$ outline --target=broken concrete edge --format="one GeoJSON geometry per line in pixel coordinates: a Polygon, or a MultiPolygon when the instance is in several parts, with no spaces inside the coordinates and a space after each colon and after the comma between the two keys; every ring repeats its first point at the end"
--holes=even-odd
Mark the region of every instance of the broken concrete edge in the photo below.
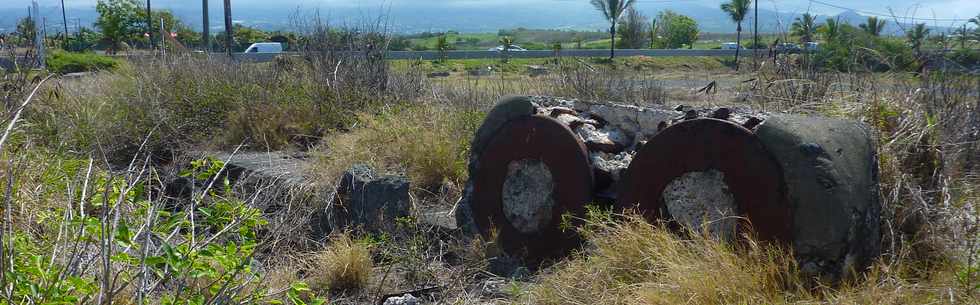
{"type": "MultiPolygon", "coordinates": [[[[270,215],[279,211],[302,209],[311,213],[304,213],[306,220],[294,219],[290,221],[305,221],[310,227],[310,239],[321,240],[331,233],[330,218],[336,215],[332,210],[338,191],[342,193],[351,193],[354,189],[353,185],[364,186],[353,181],[369,181],[367,190],[381,192],[362,196],[357,200],[370,199],[376,202],[379,197],[384,197],[391,192],[397,191],[400,199],[393,204],[400,207],[409,206],[406,213],[380,209],[372,212],[391,214],[383,218],[394,223],[396,217],[413,216],[422,224],[437,227],[443,230],[456,230],[455,222],[447,220],[448,211],[418,211],[412,207],[408,194],[410,190],[407,179],[402,175],[389,173],[381,174],[365,165],[354,165],[333,182],[326,184],[316,183],[309,171],[309,162],[306,154],[292,154],[281,152],[240,152],[236,153],[195,151],[187,153],[191,158],[198,159],[210,157],[224,162],[223,176],[228,177],[234,190],[239,193],[260,196],[247,201],[270,215]],[[378,188],[373,186],[388,183],[393,185],[402,180],[406,186],[398,188],[378,188]]],[[[368,215],[350,222],[345,222],[342,229],[362,227],[374,230],[379,227],[377,222],[366,223],[364,219],[377,219],[368,215]]],[[[333,223],[342,223],[334,217],[333,223]]],[[[215,187],[219,187],[220,183],[216,182],[215,187]]]]}
{"type": "MultiPolygon", "coordinates": [[[[199,151],[191,151],[183,154],[180,159],[185,161],[212,158],[223,163],[224,167],[220,171],[219,179],[228,179],[234,189],[255,190],[260,188],[268,194],[270,189],[279,193],[287,192],[292,193],[307,193],[315,190],[315,186],[306,174],[303,155],[292,155],[282,152],[240,152],[236,153],[199,151]],[[278,186],[273,188],[269,186],[278,186]]],[[[192,183],[186,178],[181,177],[172,182],[180,184],[192,183]]],[[[219,180],[215,180],[213,187],[222,187],[219,180]]],[[[194,185],[202,191],[208,185],[194,185]]],[[[186,165],[177,163],[178,169],[186,165]]],[[[198,181],[195,183],[209,183],[198,181]]]]}

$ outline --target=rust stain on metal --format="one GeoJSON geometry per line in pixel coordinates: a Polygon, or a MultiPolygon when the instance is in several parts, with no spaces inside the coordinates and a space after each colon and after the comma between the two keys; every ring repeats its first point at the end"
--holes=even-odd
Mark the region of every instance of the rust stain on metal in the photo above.
{"type": "Polygon", "coordinates": [[[554,119],[546,116],[534,115],[512,119],[494,135],[480,156],[477,172],[471,173],[474,183],[472,209],[475,223],[483,236],[496,238],[505,251],[532,259],[553,257],[562,254],[579,243],[581,239],[571,230],[563,230],[559,225],[563,215],[584,216],[584,207],[591,201],[594,182],[593,174],[585,144],[566,126],[554,119]],[[504,210],[502,190],[508,174],[508,165],[519,160],[541,160],[552,171],[554,182],[554,205],[550,223],[537,232],[529,233],[522,232],[508,221],[504,210]]]}

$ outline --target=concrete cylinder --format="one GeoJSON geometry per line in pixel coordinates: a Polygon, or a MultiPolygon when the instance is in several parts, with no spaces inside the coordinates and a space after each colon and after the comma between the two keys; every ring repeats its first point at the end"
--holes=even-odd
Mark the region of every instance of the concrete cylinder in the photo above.
{"type": "Polygon", "coordinates": [[[769,117],[756,131],[757,136],[780,164],[784,174],[789,202],[793,213],[792,247],[803,271],[808,273],[835,276],[865,269],[880,253],[880,205],[877,153],[868,127],[857,122],[817,117],[783,114],[777,114],[769,117]]]}
{"type": "Polygon", "coordinates": [[[876,153],[868,127],[856,122],[808,116],[761,113],[742,108],[645,107],[554,98],[517,96],[503,99],[489,114],[473,139],[469,168],[471,177],[456,211],[457,225],[466,233],[502,238],[508,243],[505,250],[531,257],[561,253],[571,244],[575,237],[556,233],[574,231],[559,227],[563,216],[582,217],[584,205],[615,201],[622,208],[638,208],[647,217],[695,227],[701,224],[717,236],[730,240],[749,229],[762,239],[784,242],[793,250],[805,273],[834,277],[866,268],[880,252],[878,177],[876,153]]]}

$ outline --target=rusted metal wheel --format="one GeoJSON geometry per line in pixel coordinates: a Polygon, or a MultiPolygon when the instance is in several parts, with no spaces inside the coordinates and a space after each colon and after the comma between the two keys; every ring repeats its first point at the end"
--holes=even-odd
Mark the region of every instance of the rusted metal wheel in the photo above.
{"type": "Polygon", "coordinates": [[[663,130],[640,149],[627,170],[619,192],[618,205],[624,209],[635,208],[650,220],[668,220],[698,228],[705,223],[712,223],[711,229],[729,232],[711,232],[731,235],[737,232],[745,232],[751,227],[760,239],[790,241],[793,224],[791,209],[781,167],[751,130],[730,121],[706,118],[683,121],[663,130]]]}
{"type": "Polygon", "coordinates": [[[591,201],[593,186],[593,176],[585,145],[573,133],[567,126],[552,118],[535,115],[527,115],[511,119],[501,126],[482,149],[471,175],[472,195],[470,206],[473,220],[480,233],[487,238],[495,238],[507,253],[533,260],[561,255],[579,242],[573,229],[561,227],[563,215],[581,216],[584,212],[584,206],[591,201]]]}

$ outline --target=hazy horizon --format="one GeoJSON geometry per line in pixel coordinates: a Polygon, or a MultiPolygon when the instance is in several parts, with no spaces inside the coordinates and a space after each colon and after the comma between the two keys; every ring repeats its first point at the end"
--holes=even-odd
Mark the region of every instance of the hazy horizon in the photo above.
{"type": "MultiPolygon", "coordinates": [[[[851,8],[864,14],[871,13],[891,14],[889,9],[899,16],[932,19],[968,19],[980,14],[980,1],[970,0],[937,0],[933,1],[923,0],[900,0],[896,1],[878,0],[856,2],[852,1],[830,0],[815,2],[804,0],[789,0],[785,1],[763,1],[759,3],[760,8],[785,12],[810,12],[827,15],[836,14],[846,10],[829,5],[851,8]]],[[[540,6],[589,6],[588,0],[362,0],[358,1],[340,0],[278,0],[273,3],[263,0],[234,0],[233,7],[241,9],[269,8],[274,9],[317,8],[321,9],[342,8],[357,8],[367,10],[380,10],[386,8],[394,9],[415,6],[480,9],[478,8],[508,6],[515,8],[540,8],[540,6]]],[[[639,4],[661,4],[668,6],[675,4],[685,4],[716,8],[724,1],[693,0],[639,0],[639,4]]],[[[200,7],[200,0],[152,0],[152,6],[163,9],[186,9],[190,6],[200,7]]],[[[80,8],[93,7],[98,0],[65,0],[65,5],[70,8],[80,8]]],[[[28,0],[13,0],[0,4],[0,8],[26,8],[32,2],[28,0]]],[[[60,0],[39,0],[39,6],[60,6],[60,0]]],[[[210,0],[211,7],[221,7],[222,0],[210,0]]]]}
{"type": "MultiPolygon", "coordinates": [[[[235,22],[270,30],[291,29],[290,20],[295,13],[307,14],[316,11],[334,23],[356,23],[384,16],[394,31],[410,33],[427,31],[494,32],[498,30],[521,27],[552,29],[603,30],[607,25],[587,0],[375,0],[350,1],[330,0],[281,0],[274,2],[255,0],[232,0],[232,11],[235,22]]],[[[931,27],[940,28],[956,27],[980,13],[980,1],[948,0],[926,1],[887,1],[877,0],[858,3],[847,3],[842,0],[760,1],[760,31],[783,32],[797,15],[808,12],[820,15],[819,22],[825,17],[835,16],[850,9],[863,16],[878,15],[914,16],[927,19],[899,19],[904,24],[924,22],[931,27]]],[[[649,18],[668,8],[696,19],[703,32],[734,33],[733,24],[719,8],[721,1],[691,0],[639,0],[636,7],[649,18]]],[[[200,29],[200,0],[152,0],[152,8],[171,10],[184,22],[196,30],[200,29]]],[[[93,7],[98,0],[65,0],[69,20],[77,20],[82,25],[91,26],[97,16],[93,7]]],[[[11,28],[16,20],[25,17],[30,0],[13,0],[0,3],[0,31],[11,28]]],[[[47,17],[48,26],[61,24],[60,0],[41,0],[42,14],[47,17]]],[[[222,0],[209,0],[211,27],[221,27],[222,0]]],[[[863,17],[850,14],[851,23],[862,22],[863,17]]],[[[892,26],[890,30],[899,30],[899,26],[892,26]]],[[[750,15],[745,22],[750,22],[754,19],[750,15]]],[[[896,24],[893,18],[888,17],[889,22],[896,24]]]]}

